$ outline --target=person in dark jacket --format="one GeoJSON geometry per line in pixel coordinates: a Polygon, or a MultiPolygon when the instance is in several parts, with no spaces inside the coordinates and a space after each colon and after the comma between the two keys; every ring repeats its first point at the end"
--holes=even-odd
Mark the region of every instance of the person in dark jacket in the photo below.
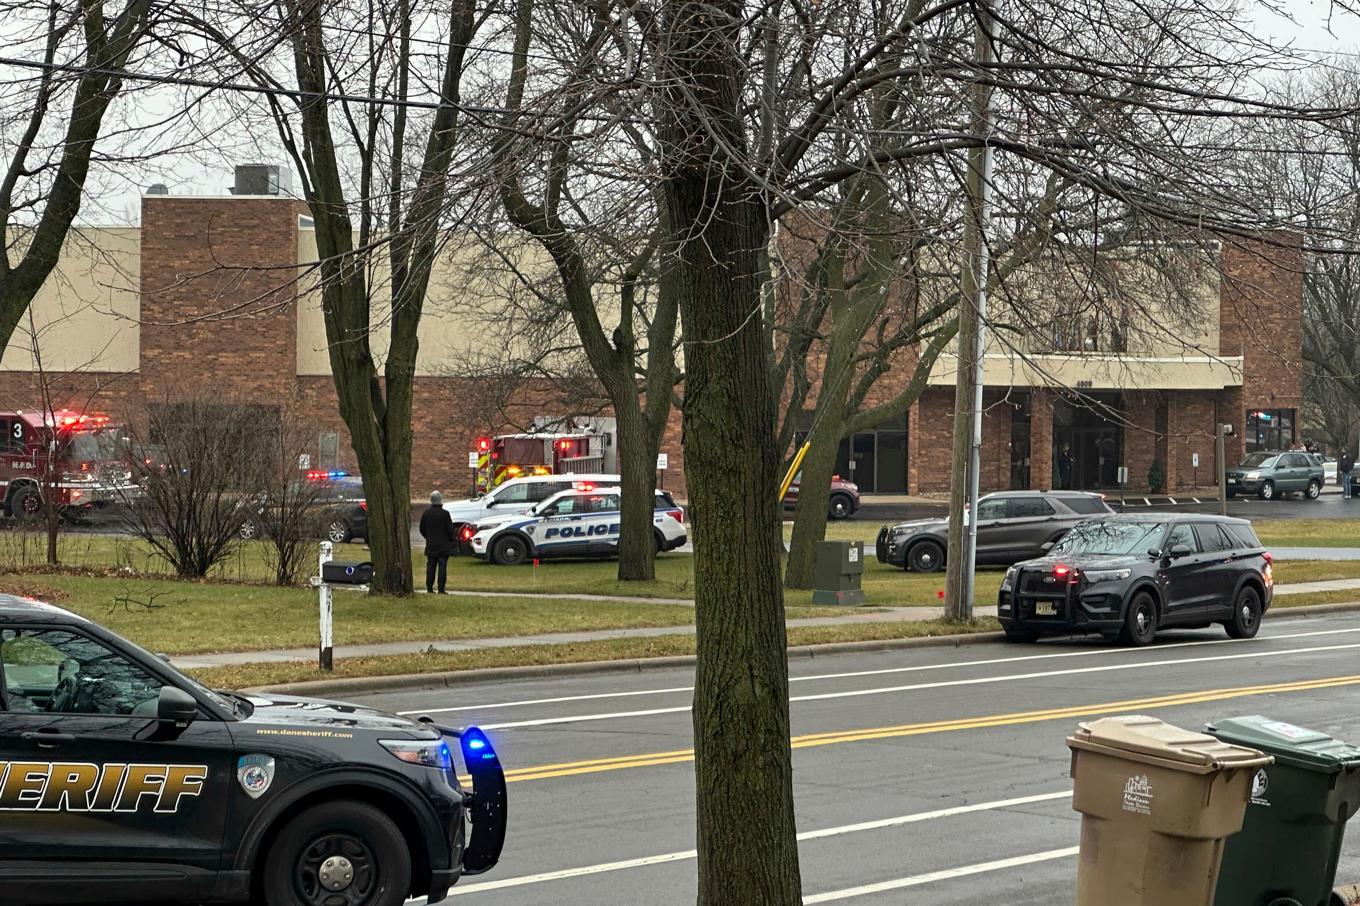
{"type": "Polygon", "coordinates": [[[422,514],[419,526],[420,535],[425,539],[425,555],[427,560],[426,587],[428,593],[435,593],[436,573],[439,594],[446,594],[447,562],[454,549],[454,527],[449,513],[443,509],[442,493],[435,491],[431,495],[429,508],[422,514]]]}
{"type": "Polygon", "coordinates": [[[1355,465],[1355,461],[1348,450],[1342,453],[1337,466],[1341,481],[1344,498],[1348,499],[1353,496],[1353,472],[1355,465]]]}

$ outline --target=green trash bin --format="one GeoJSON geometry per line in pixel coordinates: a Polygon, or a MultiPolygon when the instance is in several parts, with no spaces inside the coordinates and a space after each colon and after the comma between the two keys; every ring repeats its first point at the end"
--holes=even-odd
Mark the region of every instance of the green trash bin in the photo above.
{"type": "Polygon", "coordinates": [[[1258,749],[1274,757],[1274,765],[1259,769],[1254,777],[1242,831],[1227,839],[1215,899],[1215,906],[1327,906],[1335,902],[1332,893],[1346,823],[1360,805],[1360,749],[1323,733],[1259,716],[1224,719],[1206,727],[1206,732],[1226,742],[1258,749]]]}

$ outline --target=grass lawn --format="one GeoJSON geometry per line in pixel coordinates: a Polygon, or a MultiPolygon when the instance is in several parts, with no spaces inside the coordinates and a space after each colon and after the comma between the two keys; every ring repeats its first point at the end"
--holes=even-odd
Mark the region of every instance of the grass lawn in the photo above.
{"type": "MultiPolygon", "coordinates": [[[[576,644],[531,646],[460,652],[431,652],[412,655],[337,659],[334,672],[326,674],[307,662],[256,664],[189,671],[196,677],[215,688],[235,688],[341,677],[374,676],[476,669],[480,668],[646,658],[694,654],[694,638],[687,635],[671,635],[640,639],[621,639],[576,644]]],[[[937,621],[875,623],[833,627],[795,628],[789,631],[789,645],[794,646],[865,640],[879,640],[999,631],[998,622],[982,618],[969,624],[954,624],[937,621]]]]}
{"type": "Polygon", "coordinates": [[[1306,520],[1256,520],[1253,525],[1262,543],[1269,547],[1360,547],[1360,518],[1350,519],[1306,520]]]}

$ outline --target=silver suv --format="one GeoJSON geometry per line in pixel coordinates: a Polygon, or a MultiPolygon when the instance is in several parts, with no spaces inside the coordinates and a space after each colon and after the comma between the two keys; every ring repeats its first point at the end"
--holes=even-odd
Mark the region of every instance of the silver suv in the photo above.
{"type": "Polygon", "coordinates": [[[1298,493],[1310,499],[1317,499],[1325,482],[1325,469],[1320,457],[1301,451],[1277,452],[1259,451],[1248,454],[1237,466],[1225,471],[1226,494],[1230,499],[1240,494],[1255,494],[1265,501],[1293,493],[1298,493]]]}
{"type": "Polygon", "coordinates": [[[618,474],[591,473],[587,474],[560,474],[529,476],[508,480],[481,497],[445,502],[444,508],[449,514],[454,525],[457,553],[466,553],[470,551],[468,543],[474,535],[473,526],[487,518],[525,513],[537,504],[558,493],[582,485],[605,486],[617,486],[621,480],[618,474]]]}

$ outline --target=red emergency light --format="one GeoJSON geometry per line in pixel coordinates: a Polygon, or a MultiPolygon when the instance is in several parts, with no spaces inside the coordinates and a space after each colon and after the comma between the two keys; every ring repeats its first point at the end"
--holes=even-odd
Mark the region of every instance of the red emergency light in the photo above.
{"type": "Polygon", "coordinates": [[[476,439],[475,444],[477,452],[482,453],[490,451],[492,444],[491,439],[483,436],[476,439]]]}
{"type": "Polygon", "coordinates": [[[571,449],[573,441],[566,439],[562,439],[557,442],[557,446],[559,450],[565,452],[571,449]]]}

